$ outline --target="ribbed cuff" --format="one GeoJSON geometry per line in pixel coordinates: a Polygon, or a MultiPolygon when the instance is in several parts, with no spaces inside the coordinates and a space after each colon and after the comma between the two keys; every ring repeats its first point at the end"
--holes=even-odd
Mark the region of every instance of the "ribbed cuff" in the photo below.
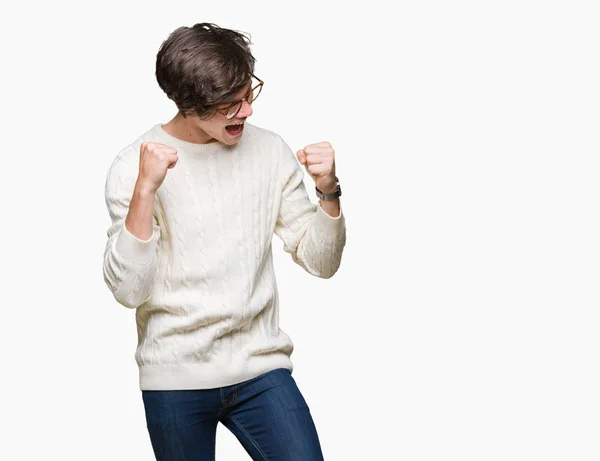
{"type": "Polygon", "coordinates": [[[157,240],[160,235],[160,227],[156,225],[153,226],[153,233],[149,240],[141,240],[129,232],[124,223],[116,242],[116,251],[126,260],[143,264],[148,263],[155,255],[157,240]]]}
{"type": "Polygon", "coordinates": [[[314,218],[314,225],[321,229],[327,229],[328,233],[337,234],[342,232],[345,226],[345,220],[341,203],[340,204],[340,213],[337,217],[333,217],[326,213],[320,205],[317,205],[317,209],[316,214],[314,218]]]}

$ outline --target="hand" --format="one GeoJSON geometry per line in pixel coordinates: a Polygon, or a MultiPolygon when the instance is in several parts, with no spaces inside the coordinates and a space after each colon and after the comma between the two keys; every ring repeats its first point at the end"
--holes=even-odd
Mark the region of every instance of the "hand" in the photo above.
{"type": "Polygon", "coordinates": [[[140,187],[145,188],[151,192],[155,192],[160,187],[164,180],[168,169],[172,168],[176,165],[178,158],[176,149],[163,144],[151,142],[143,142],[140,147],[140,154],[139,173],[137,182],[140,187]]]}
{"type": "Polygon", "coordinates": [[[334,150],[329,142],[324,141],[319,143],[308,145],[296,153],[297,157],[301,164],[305,166],[307,171],[315,182],[316,187],[325,194],[334,193],[337,187],[335,179],[335,154],[334,150]]]}

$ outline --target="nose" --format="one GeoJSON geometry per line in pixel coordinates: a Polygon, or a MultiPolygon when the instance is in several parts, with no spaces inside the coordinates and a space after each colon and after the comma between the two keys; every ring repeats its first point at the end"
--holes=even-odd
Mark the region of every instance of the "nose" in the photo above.
{"type": "Polygon", "coordinates": [[[246,118],[252,115],[253,111],[251,105],[246,101],[242,101],[242,106],[239,111],[237,115],[237,117],[242,118],[246,118]]]}

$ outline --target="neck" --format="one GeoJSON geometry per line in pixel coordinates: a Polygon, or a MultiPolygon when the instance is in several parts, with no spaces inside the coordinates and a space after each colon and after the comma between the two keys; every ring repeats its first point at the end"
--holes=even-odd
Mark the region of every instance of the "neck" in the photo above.
{"type": "Polygon", "coordinates": [[[179,111],[175,116],[175,117],[162,127],[168,134],[176,138],[187,142],[199,144],[205,144],[217,141],[195,124],[195,120],[194,117],[189,115],[185,118],[179,111]]]}

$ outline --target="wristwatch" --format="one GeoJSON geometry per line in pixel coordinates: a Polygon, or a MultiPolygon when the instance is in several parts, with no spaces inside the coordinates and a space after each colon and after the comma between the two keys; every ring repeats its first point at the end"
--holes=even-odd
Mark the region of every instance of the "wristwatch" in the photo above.
{"type": "Polygon", "coordinates": [[[342,195],[342,193],[338,178],[337,179],[337,175],[335,178],[336,184],[336,191],[330,194],[323,194],[319,189],[315,187],[317,197],[321,200],[332,200],[342,195]]]}

